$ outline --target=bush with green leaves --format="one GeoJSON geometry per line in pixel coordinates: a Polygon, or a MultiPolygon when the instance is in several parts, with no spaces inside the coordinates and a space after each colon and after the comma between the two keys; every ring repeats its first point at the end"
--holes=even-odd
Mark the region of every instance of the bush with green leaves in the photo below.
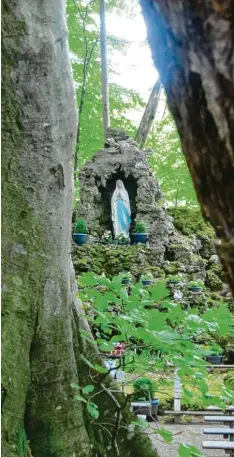
{"type": "Polygon", "coordinates": [[[188,285],[188,286],[192,288],[193,287],[198,287],[203,289],[204,287],[204,283],[200,280],[192,280],[194,281],[190,281],[188,285]]]}
{"type": "Polygon", "coordinates": [[[75,224],[75,233],[78,233],[87,234],[88,232],[86,223],[84,219],[81,218],[77,220],[75,224]]]}
{"type": "Polygon", "coordinates": [[[177,275],[170,275],[167,277],[167,281],[170,282],[182,282],[183,278],[181,276],[177,275]]]}
{"type": "Polygon", "coordinates": [[[138,401],[150,401],[154,399],[155,393],[155,387],[153,381],[149,378],[139,378],[134,381],[133,386],[133,391],[134,389],[133,396],[133,400],[138,401]]]}
{"type": "Polygon", "coordinates": [[[141,221],[136,221],[134,231],[134,233],[147,233],[147,227],[145,223],[141,221]]]}
{"type": "MultiPolygon", "coordinates": [[[[204,347],[196,341],[198,336],[212,334],[231,337],[234,342],[234,317],[230,312],[226,303],[219,302],[217,306],[201,312],[198,307],[184,309],[180,304],[173,301],[169,298],[169,292],[164,281],[159,281],[148,289],[143,289],[141,281],[132,285],[130,294],[121,283],[122,275],[109,279],[105,277],[94,277],[92,273],[86,273],[79,278],[79,297],[84,304],[88,303],[93,310],[94,317],[86,316],[91,327],[97,330],[95,339],[101,353],[105,354],[113,350],[113,345],[119,342],[125,343],[125,371],[147,374],[150,379],[153,374],[163,373],[162,385],[165,385],[165,375],[173,376],[174,368],[176,368],[183,387],[183,402],[188,405],[196,394],[206,407],[213,405],[223,408],[234,401],[234,392],[222,383],[220,390],[214,394],[209,391],[207,363],[204,359],[204,347]],[[147,356],[143,355],[147,352],[147,356]]],[[[185,448],[180,444],[179,456],[197,456],[194,446],[189,449],[193,453],[187,453],[189,446],[185,448]]],[[[162,384],[158,376],[152,390],[149,386],[153,398],[154,391],[159,392],[162,384]]],[[[158,433],[169,442],[172,438],[169,431],[162,429],[158,433]]],[[[96,370],[87,359],[87,364],[90,369],[96,370]]],[[[83,338],[91,338],[87,332],[82,334],[83,338]]],[[[135,393],[141,395],[138,390],[135,384],[135,393]]],[[[90,382],[95,382],[93,375],[90,382]]],[[[92,415],[94,407],[92,403],[92,415]]],[[[143,393],[141,399],[145,398],[143,393]]],[[[87,401],[92,402],[92,398],[87,401]]]]}
{"type": "MultiPolygon", "coordinates": [[[[188,375],[192,379],[196,387],[206,399],[209,391],[206,381],[207,375],[206,361],[204,359],[204,347],[195,340],[198,336],[204,334],[228,336],[234,340],[234,317],[230,312],[226,303],[220,302],[217,306],[201,312],[199,308],[185,309],[180,304],[173,301],[169,298],[169,292],[164,281],[159,281],[149,289],[142,289],[141,282],[132,285],[130,295],[121,284],[122,276],[116,276],[111,280],[105,277],[94,278],[92,273],[87,273],[79,278],[79,285],[83,287],[79,292],[79,296],[84,303],[88,302],[95,312],[94,320],[88,317],[91,325],[99,328],[99,336],[96,340],[101,351],[106,352],[111,351],[115,342],[124,342],[126,350],[125,354],[126,364],[130,364],[132,371],[141,369],[145,372],[152,370],[153,365],[154,372],[163,368],[168,369],[169,364],[177,368],[182,381],[186,382],[188,375]],[[145,357],[143,362],[142,354],[146,349],[151,352],[153,358],[145,357]],[[97,285],[101,285],[103,289],[96,289],[97,285]]],[[[224,389],[223,393],[214,397],[209,397],[211,404],[224,405],[224,398],[229,398],[224,389]]],[[[191,393],[187,388],[188,399],[191,393]]]]}
{"type": "Polygon", "coordinates": [[[120,274],[121,278],[124,279],[132,280],[132,274],[129,272],[124,272],[120,274]]]}
{"type": "Polygon", "coordinates": [[[153,275],[151,273],[147,273],[141,276],[141,281],[144,280],[142,281],[147,280],[153,281],[153,275]]]}

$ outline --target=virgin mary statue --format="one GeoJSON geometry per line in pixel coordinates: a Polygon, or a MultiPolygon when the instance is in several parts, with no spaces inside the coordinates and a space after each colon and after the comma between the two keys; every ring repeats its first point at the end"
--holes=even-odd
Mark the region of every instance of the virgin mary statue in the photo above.
{"type": "Polygon", "coordinates": [[[116,180],[116,187],[111,200],[112,219],[115,238],[120,234],[124,234],[127,238],[129,235],[129,231],[131,220],[131,213],[129,197],[128,193],[124,186],[123,182],[120,180],[116,180]]]}

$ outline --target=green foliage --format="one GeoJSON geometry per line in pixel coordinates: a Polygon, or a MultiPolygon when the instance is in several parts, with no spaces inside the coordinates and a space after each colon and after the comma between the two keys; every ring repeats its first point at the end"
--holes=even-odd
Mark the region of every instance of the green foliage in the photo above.
{"type": "Polygon", "coordinates": [[[126,236],[124,233],[121,233],[117,235],[115,239],[119,242],[122,243],[120,242],[125,242],[123,243],[129,242],[129,238],[127,237],[126,236]]]}
{"type": "Polygon", "coordinates": [[[211,225],[207,222],[205,222],[202,216],[200,209],[192,208],[181,208],[172,208],[168,210],[169,214],[174,217],[174,223],[175,227],[185,235],[191,235],[195,234],[198,237],[202,237],[207,236],[211,238],[215,238],[215,234],[213,229],[211,225]]]}
{"type": "Polygon", "coordinates": [[[213,291],[217,291],[222,289],[223,288],[223,284],[222,282],[213,270],[207,270],[206,285],[213,291]]]}
{"type": "Polygon", "coordinates": [[[189,283],[189,287],[198,287],[203,289],[204,287],[204,283],[200,280],[193,280],[195,281],[190,281],[189,283]]]}
{"type": "Polygon", "coordinates": [[[191,177],[183,154],[179,137],[176,126],[168,107],[166,107],[166,112],[162,119],[154,124],[148,139],[146,146],[150,147],[153,151],[151,156],[149,162],[162,188],[167,202],[171,205],[185,205],[188,207],[197,207],[198,204],[191,177]]]}
{"type": "Polygon", "coordinates": [[[98,406],[94,403],[88,403],[87,405],[87,409],[89,413],[94,419],[98,419],[99,415],[99,413],[98,406]]]}
{"type": "MultiPolygon", "coordinates": [[[[193,389],[197,389],[207,405],[214,404],[224,407],[226,400],[231,401],[234,397],[226,388],[218,396],[210,395],[207,383],[207,373],[204,348],[199,342],[199,336],[204,334],[228,336],[233,340],[234,334],[234,318],[225,303],[220,303],[216,308],[212,308],[204,312],[199,312],[199,309],[183,309],[180,304],[174,302],[168,298],[168,293],[163,280],[147,289],[143,289],[141,283],[132,284],[130,296],[121,284],[122,277],[116,276],[111,280],[105,277],[94,277],[91,273],[83,276],[79,279],[80,287],[79,295],[84,303],[88,303],[93,310],[94,318],[88,318],[95,334],[99,349],[104,352],[112,350],[114,342],[120,341],[125,343],[126,353],[126,366],[129,362],[132,371],[142,368],[143,372],[150,370],[153,364],[154,370],[165,368],[170,364],[178,368],[178,373],[185,386],[188,376],[192,380],[193,389]],[[135,355],[134,348],[138,348],[135,355]]],[[[187,392],[188,399],[191,393],[187,392]]]]}
{"type": "Polygon", "coordinates": [[[181,276],[177,275],[170,275],[167,277],[167,281],[176,282],[181,282],[183,278],[181,276]]]}
{"type": "Polygon", "coordinates": [[[141,281],[144,280],[153,280],[153,275],[151,273],[147,273],[143,275],[141,275],[141,281]]]}
{"type": "Polygon", "coordinates": [[[23,422],[19,428],[18,432],[17,449],[17,453],[18,457],[27,457],[28,455],[28,447],[27,438],[24,426],[23,422]]]}
{"type": "MultiPolygon", "coordinates": [[[[82,107],[79,118],[80,132],[79,157],[79,167],[86,161],[92,158],[93,154],[103,146],[104,140],[102,105],[101,72],[100,57],[99,26],[96,18],[99,13],[99,2],[96,0],[87,3],[68,0],[67,5],[67,18],[69,34],[69,45],[72,57],[73,76],[75,81],[78,108],[82,107]]],[[[141,97],[136,91],[125,88],[110,81],[109,88],[111,126],[121,128],[129,133],[130,135],[135,136],[136,129],[126,116],[127,110],[143,107],[144,103],[141,97]]],[[[125,53],[128,47],[128,43],[119,42],[111,36],[107,36],[107,48],[108,56],[112,56],[114,52],[125,53]]],[[[129,7],[126,1],[115,1],[115,7],[120,5],[126,16],[133,14],[132,8],[129,7]]],[[[111,58],[108,63],[109,76],[109,80],[113,79],[114,71],[111,65],[111,58]]],[[[113,2],[108,2],[107,9],[113,8],[113,2]]]]}
{"type": "Polygon", "coordinates": [[[224,378],[224,383],[227,388],[232,391],[234,391],[234,372],[232,373],[228,373],[224,378]]]}
{"type": "Polygon", "coordinates": [[[83,221],[85,220],[80,218],[80,219],[77,220],[75,224],[75,231],[76,233],[80,233],[87,234],[88,233],[86,223],[87,222],[83,221]]]}
{"type": "Polygon", "coordinates": [[[216,344],[215,344],[208,346],[207,356],[208,355],[213,356],[217,355],[221,355],[223,352],[222,348],[218,345],[216,344]]]}
{"type": "Polygon", "coordinates": [[[147,232],[147,228],[145,223],[141,221],[136,221],[134,231],[136,233],[145,233],[147,232]]]}
{"type": "Polygon", "coordinates": [[[123,278],[121,279],[125,279],[132,280],[132,274],[129,272],[124,272],[119,275],[123,278]]]}
{"type": "Polygon", "coordinates": [[[202,454],[196,447],[182,444],[181,445],[180,443],[178,453],[179,451],[179,457],[202,457],[202,454]]]}
{"type": "Polygon", "coordinates": [[[153,381],[149,378],[138,378],[138,379],[134,381],[133,386],[134,391],[133,396],[133,400],[138,401],[149,401],[153,399],[154,399],[155,389],[153,381]]]}

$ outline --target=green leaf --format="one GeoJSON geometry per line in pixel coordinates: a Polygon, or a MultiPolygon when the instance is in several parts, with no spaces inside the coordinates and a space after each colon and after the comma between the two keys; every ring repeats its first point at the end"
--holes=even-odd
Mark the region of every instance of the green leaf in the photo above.
{"type": "Polygon", "coordinates": [[[94,367],[92,363],[84,356],[83,355],[82,353],[80,356],[80,357],[83,362],[91,368],[93,369],[94,367]]]}
{"type": "Polygon", "coordinates": [[[93,418],[97,419],[99,417],[99,413],[98,406],[96,404],[92,403],[88,403],[87,405],[87,409],[89,413],[93,418]]]}
{"type": "Polygon", "coordinates": [[[75,397],[75,401],[76,400],[86,403],[87,403],[87,400],[83,397],[79,395],[75,395],[74,399],[75,397]]]}
{"type": "Polygon", "coordinates": [[[159,428],[161,429],[157,429],[156,432],[162,437],[164,441],[168,443],[172,443],[173,439],[173,433],[168,430],[164,428],[159,428]]]}
{"type": "Polygon", "coordinates": [[[94,388],[94,386],[92,385],[87,385],[82,389],[84,394],[87,394],[93,392],[94,388]]]}
{"type": "Polygon", "coordinates": [[[109,370],[105,367],[98,364],[94,364],[94,368],[97,372],[102,373],[107,373],[108,371],[109,370]]]}
{"type": "Polygon", "coordinates": [[[72,383],[71,386],[72,388],[77,389],[81,389],[81,388],[78,384],[72,383]]]}
{"type": "Polygon", "coordinates": [[[190,446],[182,444],[181,443],[178,450],[179,454],[179,457],[198,457],[202,456],[201,452],[195,447],[194,446],[190,446]]]}
{"type": "Polygon", "coordinates": [[[165,298],[169,296],[169,292],[167,288],[166,289],[165,281],[159,281],[155,286],[151,287],[152,300],[156,302],[158,302],[163,298],[165,298]]]}

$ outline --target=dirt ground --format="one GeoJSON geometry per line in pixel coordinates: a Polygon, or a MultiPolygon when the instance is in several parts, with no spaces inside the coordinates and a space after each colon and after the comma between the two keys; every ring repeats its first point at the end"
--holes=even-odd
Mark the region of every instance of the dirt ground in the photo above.
{"type": "Polygon", "coordinates": [[[202,441],[223,441],[223,436],[217,435],[203,435],[203,427],[210,428],[224,426],[220,424],[215,425],[207,423],[183,424],[166,424],[162,422],[162,419],[160,419],[155,423],[151,423],[150,428],[154,429],[158,427],[163,427],[167,429],[172,432],[173,436],[173,444],[167,444],[163,441],[159,435],[151,435],[152,440],[158,453],[158,457],[178,457],[178,448],[180,443],[196,446],[202,453],[202,457],[220,457],[229,456],[222,450],[202,450],[202,441]]]}

